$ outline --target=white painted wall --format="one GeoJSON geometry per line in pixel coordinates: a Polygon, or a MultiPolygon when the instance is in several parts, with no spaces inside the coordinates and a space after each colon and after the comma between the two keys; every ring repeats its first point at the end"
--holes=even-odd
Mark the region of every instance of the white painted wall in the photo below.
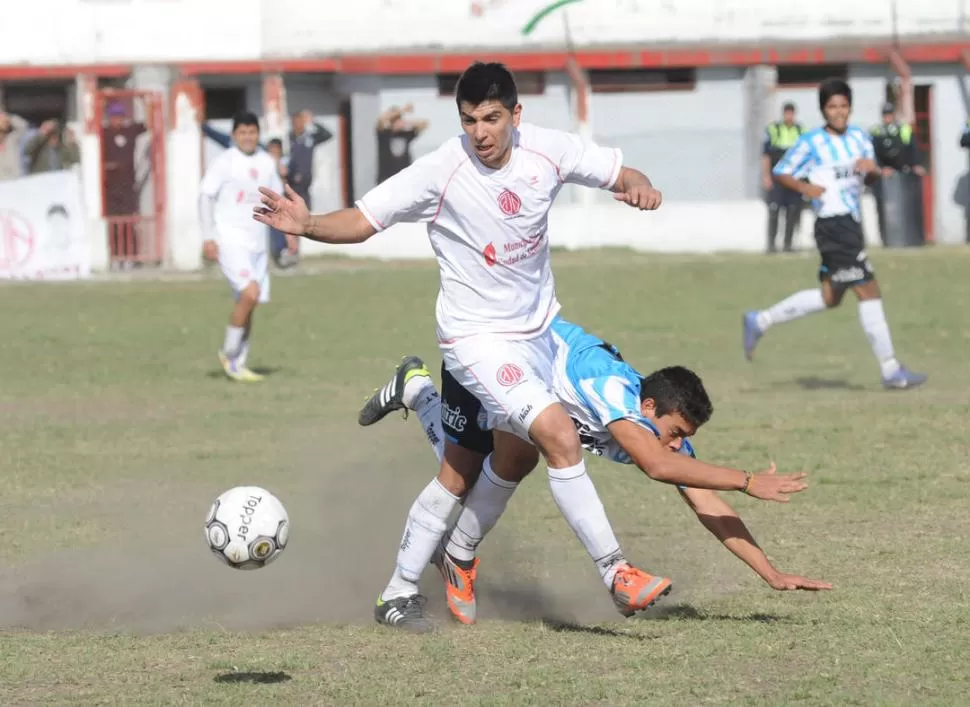
{"type": "Polygon", "coordinates": [[[259,19],[262,13],[263,0],[45,0],[41,3],[3,2],[3,28],[17,30],[3,32],[3,40],[0,44],[0,64],[76,64],[167,61],[195,59],[253,59],[261,54],[262,28],[259,19]]]}
{"type": "MultiPolygon", "coordinates": [[[[563,46],[563,22],[552,16],[527,38],[518,33],[525,11],[514,8],[538,4],[540,0],[506,0],[504,9],[473,18],[470,0],[314,0],[45,0],[39,22],[37,3],[4,2],[3,26],[16,27],[0,44],[0,64],[47,64],[252,59],[412,49],[521,48],[563,46]]],[[[671,3],[652,0],[587,0],[567,10],[578,46],[621,44],[649,47],[661,44],[805,40],[891,37],[891,0],[869,0],[853,3],[836,0],[784,4],[774,0],[680,0],[671,3]]],[[[970,27],[963,13],[964,0],[933,0],[929,2],[897,2],[899,36],[960,35],[970,27]]]]}

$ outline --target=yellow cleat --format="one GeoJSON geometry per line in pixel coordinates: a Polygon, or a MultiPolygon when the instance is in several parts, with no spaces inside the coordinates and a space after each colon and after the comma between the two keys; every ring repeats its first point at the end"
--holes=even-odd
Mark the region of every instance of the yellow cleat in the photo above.
{"type": "Polygon", "coordinates": [[[220,351],[218,355],[220,363],[226,376],[231,380],[238,382],[258,382],[264,380],[264,376],[256,373],[244,366],[239,365],[220,351]]]}

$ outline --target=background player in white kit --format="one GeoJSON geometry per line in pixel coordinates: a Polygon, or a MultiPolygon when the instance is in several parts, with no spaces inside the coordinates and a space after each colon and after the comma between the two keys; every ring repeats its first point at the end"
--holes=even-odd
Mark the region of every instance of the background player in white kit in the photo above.
{"type": "Polygon", "coordinates": [[[232,136],[234,144],[211,163],[201,183],[200,209],[204,235],[204,253],[209,260],[217,260],[233,291],[236,303],[232,311],[219,358],[225,372],[230,379],[247,382],[263,378],[246,367],[254,313],[258,304],[268,302],[270,297],[268,266],[268,228],[251,219],[252,207],[260,200],[259,187],[282,190],[282,184],[275,162],[269,154],[259,148],[259,127],[257,115],[243,111],[234,118],[232,136]]]}
{"type": "MultiPolygon", "coordinates": [[[[639,209],[657,209],[662,198],[642,172],[623,166],[621,152],[582,142],[576,135],[523,123],[513,75],[503,65],[476,63],[464,72],[457,85],[456,100],[464,135],[453,139],[370,191],[353,208],[311,217],[304,202],[288,188],[284,197],[264,189],[263,207],[255,209],[254,219],[277,229],[327,243],[359,243],[397,222],[425,222],[439,264],[441,283],[436,309],[437,331],[444,364],[455,379],[481,401],[494,435],[494,452],[485,460],[484,469],[506,479],[535,465],[537,446],[547,461],[551,493],[571,527],[609,528],[605,515],[590,519],[585,499],[596,492],[586,472],[577,430],[550,388],[556,343],[548,329],[559,311],[549,259],[548,212],[564,182],[612,190],[616,199],[639,209]]],[[[417,579],[434,552],[437,541],[461,501],[435,480],[420,493],[409,513],[402,544],[411,550],[406,564],[400,563],[378,603],[394,611],[421,611],[410,599],[417,596],[417,579]]],[[[446,453],[442,469],[453,467],[446,453]]]]}

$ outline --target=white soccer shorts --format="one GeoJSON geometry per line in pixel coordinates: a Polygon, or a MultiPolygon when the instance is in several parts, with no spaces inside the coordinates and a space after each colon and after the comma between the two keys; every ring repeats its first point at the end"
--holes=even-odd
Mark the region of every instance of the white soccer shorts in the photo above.
{"type": "Polygon", "coordinates": [[[238,300],[241,292],[252,282],[259,284],[260,292],[259,303],[266,303],[270,301],[270,281],[268,269],[268,252],[264,250],[255,252],[240,246],[219,244],[219,264],[233,291],[234,297],[238,300]]]}
{"type": "Polygon", "coordinates": [[[543,335],[527,340],[507,340],[488,335],[477,335],[461,340],[449,348],[442,349],[442,356],[446,368],[458,382],[479,400],[488,417],[488,428],[510,432],[531,443],[528,431],[538,415],[551,405],[559,402],[551,389],[556,345],[551,332],[547,330],[543,335]]]}

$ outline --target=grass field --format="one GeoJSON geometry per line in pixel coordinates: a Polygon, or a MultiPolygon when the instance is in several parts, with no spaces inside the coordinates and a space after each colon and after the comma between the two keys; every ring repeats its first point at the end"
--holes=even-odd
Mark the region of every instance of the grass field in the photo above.
{"type": "Polygon", "coordinates": [[[749,365],[740,352],[740,313],[814,283],[815,256],[694,258],[652,257],[617,250],[553,255],[565,314],[608,338],[642,371],[678,362],[700,372],[715,402],[715,417],[694,439],[700,457],[754,469],[774,458],[782,471],[810,471],[811,488],[786,506],[730,497],[779,568],[832,581],[837,589],[827,594],[774,593],[708,535],[673,491],[629,469],[592,461],[594,478],[631,561],[674,579],[674,593],[644,619],[621,620],[582,549],[557,512],[541,473],[528,479],[482,551],[479,624],[470,628],[449,625],[436,575],[426,574],[426,590],[443,630],[430,636],[399,635],[372,623],[372,604],[389,575],[407,507],[436,468],[416,422],[392,418],[366,431],[355,424],[358,405],[406,352],[437,362],[432,316],[437,280],[434,264],[331,263],[313,275],[274,278],[272,305],[259,314],[251,362],[272,372],[264,385],[235,386],[220,378],[215,357],[229,305],[224,284],[217,279],[4,287],[0,296],[0,317],[6,332],[0,352],[0,532],[0,704],[565,704],[965,704],[970,693],[970,549],[966,537],[970,489],[970,251],[941,250],[878,254],[874,256],[899,357],[931,378],[919,391],[884,393],[851,298],[842,309],[772,330],[749,365]],[[227,487],[247,483],[265,485],[286,502],[293,526],[289,550],[275,565],[255,573],[232,572],[205,550],[200,527],[211,500],[227,487]]]}

